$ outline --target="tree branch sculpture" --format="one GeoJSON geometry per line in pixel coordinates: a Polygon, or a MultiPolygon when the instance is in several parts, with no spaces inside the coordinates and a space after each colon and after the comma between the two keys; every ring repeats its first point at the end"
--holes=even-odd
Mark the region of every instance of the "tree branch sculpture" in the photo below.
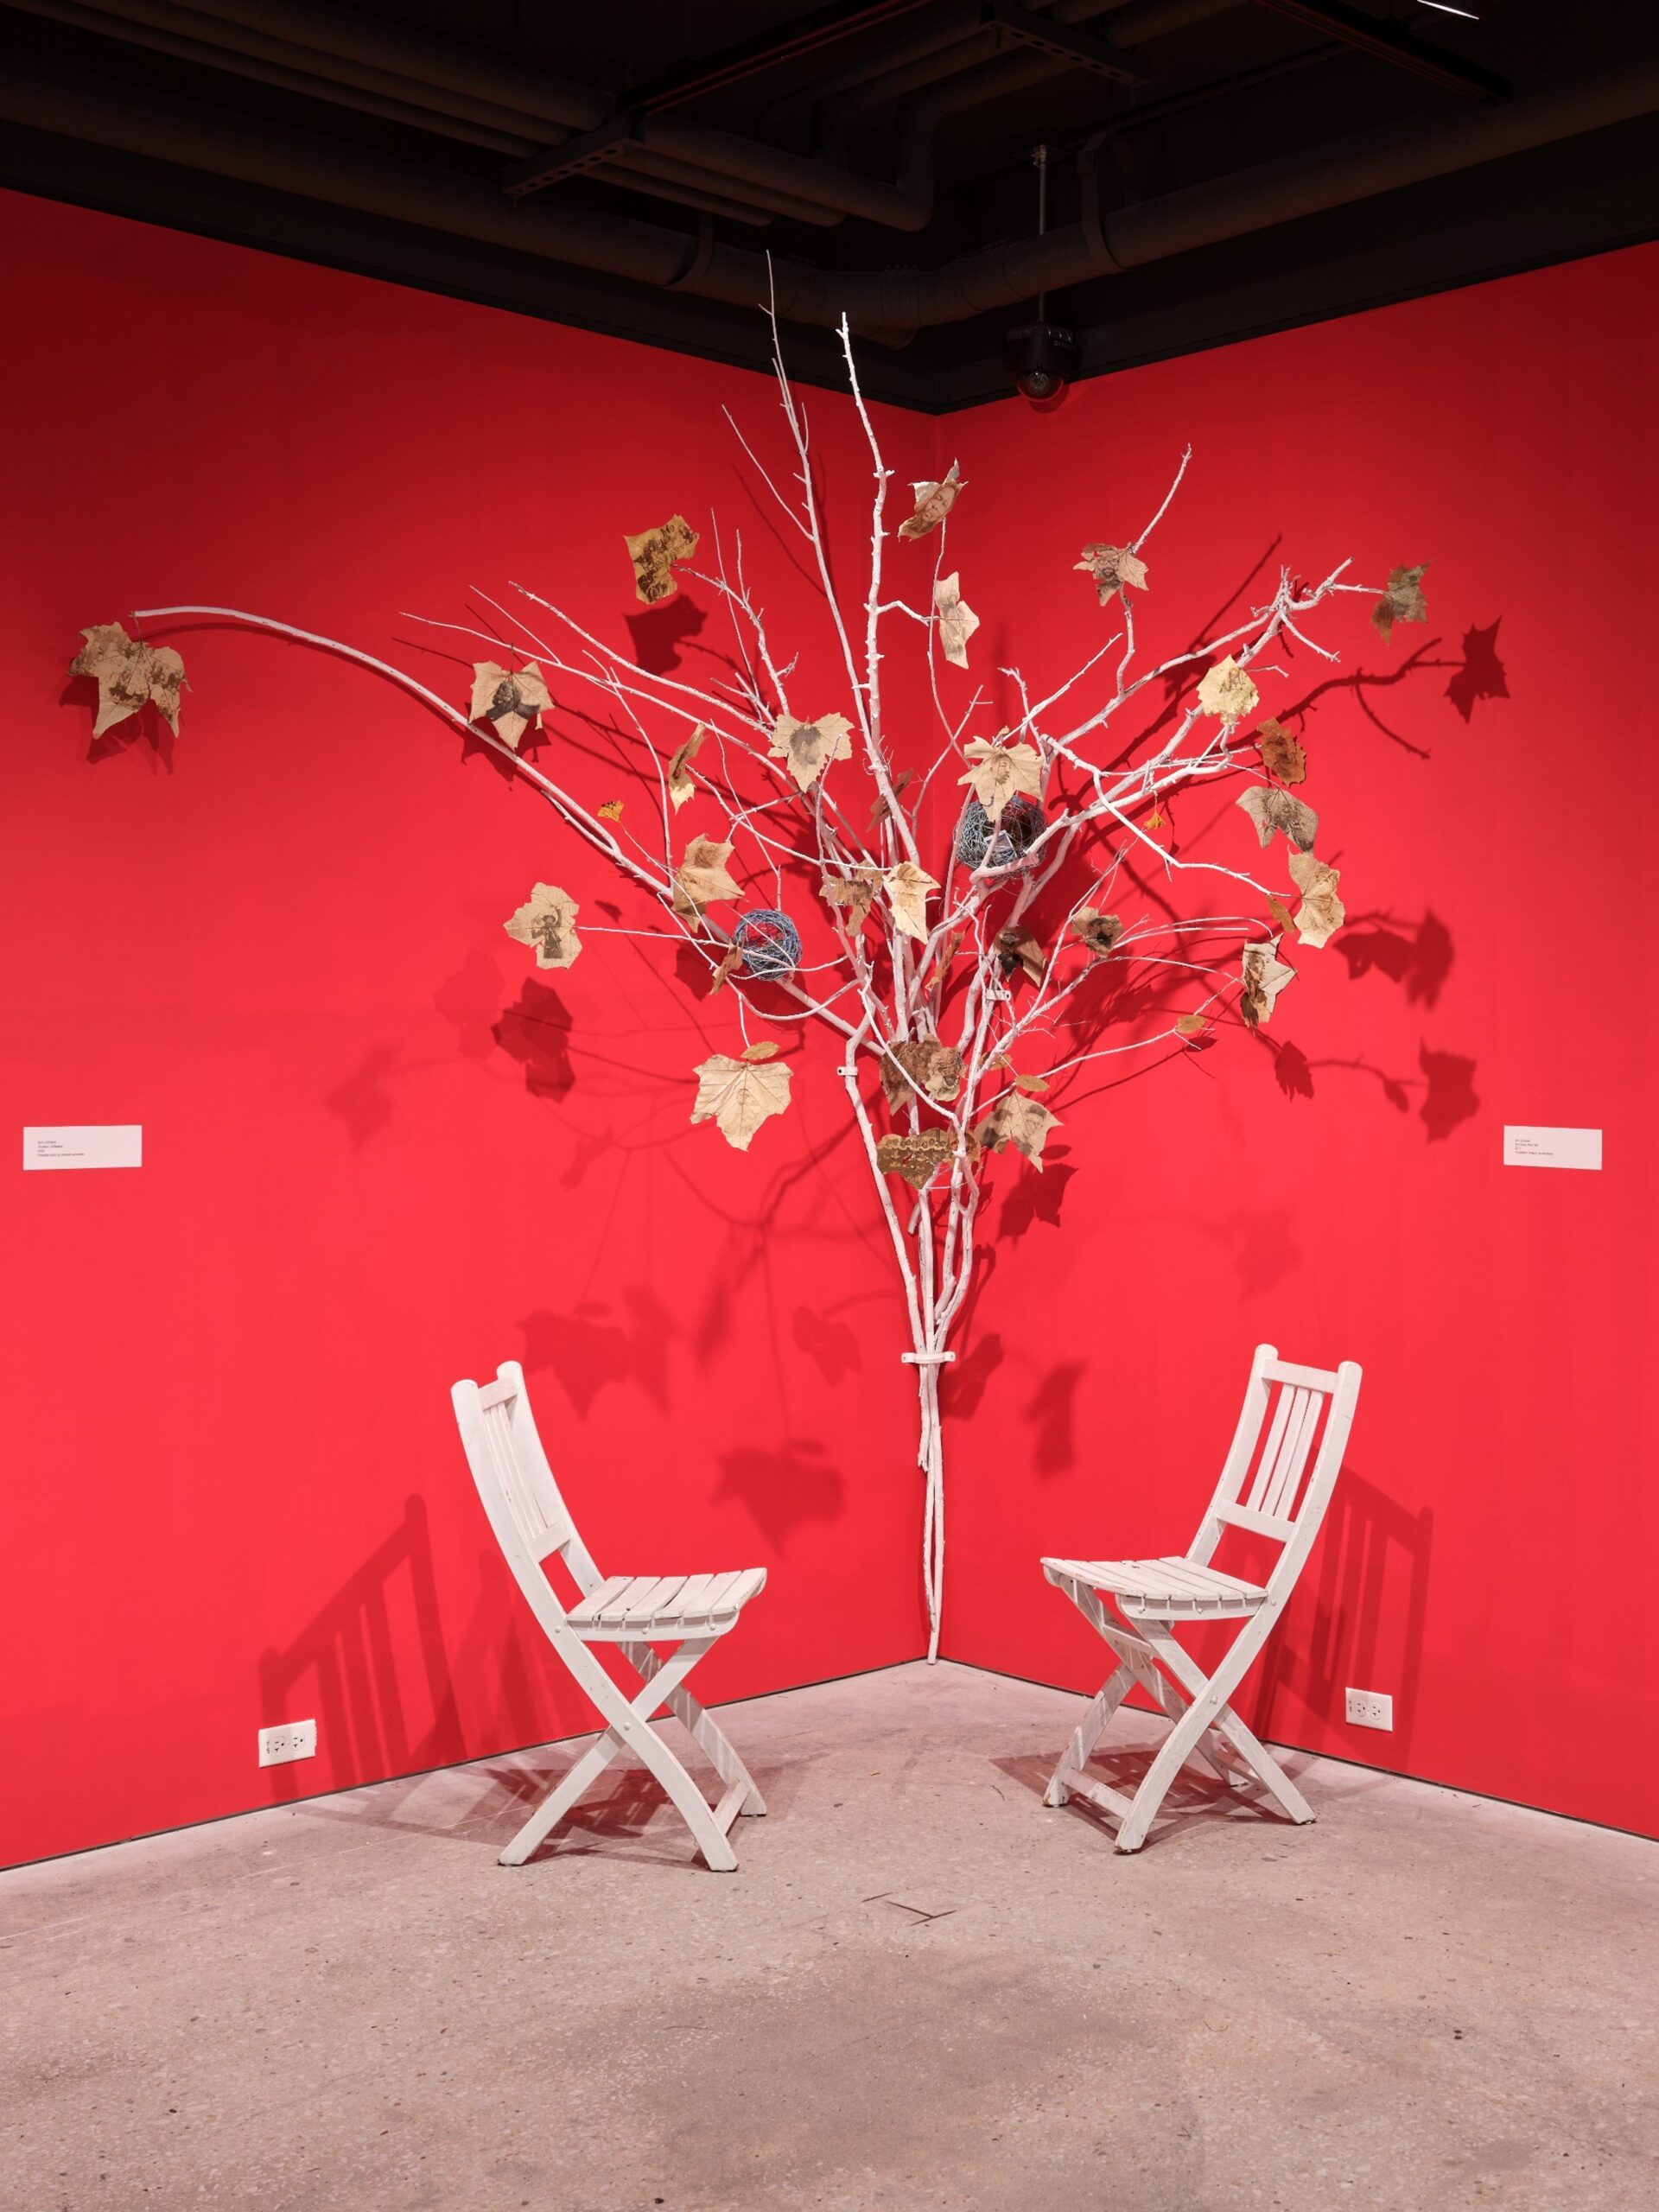
{"type": "MultiPolygon", "coordinates": [[[[194,605],[139,610],[138,625],[213,616],[326,647],[385,676],[508,760],[573,831],[653,904],[652,934],[687,947],[730,1011],[740,1048],[703,1060],[690,1113],[745,1151],[767,1118],[788,1109],[792,1071],[766,1027],[809,1021],[835,1033],[847,1104],[868,1160],[903,1290],[918,1398],[924,1593],[937,1657],[945,1563],[940,1370],[954,1358],[976,1266],[987,1155],[1014,1150],[1034,1170],[1084,1069],[1128,1054],[1203,1049],[1224,1017],[1262,1025],[1294,971],[1280,956],[1287,932],[1317,948],[1343,923],[1337,872],[1315,856],[1318,817],[1292,790],[1306,772],[1300,741],[1274,720],[1253,724],[1274,649],[1338,658],[1307,626],[1325,603],[1369,596],[1377,629],[1425,618],[1421,568],[1395,569],[1383,588],[1348,582],[1345,560],[1312,584],[1281,569],[1270,597],[1240,622],[1150,668],[1138,666],[1135,601],[1147,585],[1147,548],[1185,476],[1185,455],[1159,509],[1125,544],[1091,543],[1078,562],[1114,625],[1107,643],[1038,698],[1015,666],[1001,670],[1018,717],[988,737],[968,734],[988,715],[980,690],[957,712],[943,697],[941,663],[964,669],[976,620],[944,563],[950,510],[963,488],[955,465],[892,527],[891,482],[842,326],[842,348],[871,470],[868,568],[859,598],[837,584],[815,481],[808,417],[777,359],[777,384],[795,475],[781,488],[739,431],[743,451],[805,553],[827,620],[843,709],[804,719],[791,692],[800,656],[770,634],[737,540],[697,567],[698,535],[680,517],[628,541],[640,599],[654,605],[696,576],[727,610],[736,644],[730,677],[700,684],[643,669],[528,585],[512,584],[512,606],[478,594],[500,629],[433,625],[488,647],[465,708],[370,653],[256,613],[194,605]],[[556,704],[551,686],[604,702],[613,741],[647,803],[588,804],[518,750],[524,731],[556,704]],[[1155,835],[1172,793],[1233,779],[1263,855],[1286,837],[1290,887],[1261,882],[1249,867],[1176,855],[1155,835]],[[924,655],[938,731],[931,760],[901,764],[884,718],[881,666],[894,623],[924,655]],[[924,812],[941,775],[967,791],[942,851],[925,853],[924,812]],[[889,553],[933,540],[925,603],[889,585],[889,553]],[[1109,1043],[1101,998],[1135,975],[1142,987],[1134,1034],[1109,1043]],[[1127,745],[1113,728],[1162,693],[1164,714],[1127,745]],[[1211,911],[1178,911],[1188,888],[1211,911]]],[[[100,681],[99,731],[151,697],[176,728],[179,657],[100,625],[73,666],[100,681]]],[[[577,902],[559,886],[539,884],[505,925],[544,968],[569,968],[581,952],[577,902]]]]}

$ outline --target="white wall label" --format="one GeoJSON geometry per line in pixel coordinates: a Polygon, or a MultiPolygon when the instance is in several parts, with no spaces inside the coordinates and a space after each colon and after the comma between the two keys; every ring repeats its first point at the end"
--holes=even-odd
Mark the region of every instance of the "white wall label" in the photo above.
{"type": "Polygon", "coordinates": [[[1602,1131],[1595,1129],[1505,1126],[1503,1132],[1503,1161],[1508,1166],[1592,1170],[1602,1168],[1602,1131]]]}
{"type": "Polygon", "coordinates": [[[25,1170],[139,1167],[142,1164],[142,1125],[88,1125],[85,1126],[26,1127],[23,1131],[23,1166],[25,1170]]]}

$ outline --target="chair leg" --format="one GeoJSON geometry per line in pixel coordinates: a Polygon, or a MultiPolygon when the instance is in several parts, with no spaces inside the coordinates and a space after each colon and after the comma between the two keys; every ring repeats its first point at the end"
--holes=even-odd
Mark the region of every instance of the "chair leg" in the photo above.
{"type": "MultiPolygon", "coordinates": [[[[1273,1756],[1239,1718],[1224,1698],[1211,1724],[1240,1757],[1287,1816],[1298,1825],[1313,1821],[1315,1813],[1273,1756]]],[[[1173,1635],[1165,1630],[1151,1636],[1161,1661],[1185,1686],[1203,1695],[1211,1686],[1173,1635]]],[[[1228,1682],[1227,1697],[1236,1682],[1228,1682]]]]}
{"type": "Polygon", "coordinates": [[[623,1748],[621,1738],[608,1730],[576,1763],[501,1852],[498,1863],[505,1866],[524,1865],[565,1814],[575,1804],[623,1748]]]}
{"type": "MultiPolygon", "coordinates": [[[[734,1747],[705,1709],[683,1688],[669,1693],[668,1707],[694,1738],[728,1788],[741,1780],[747,1787],[739,1810],[740,1816],[759,1816],[766,1814],[766,1802],[734,1747]]],[[[663,1663],[649,1644],[629,1643],[618,1647],[645,1680],[652,1680],[663,1663]]]]}
{"type": "Polygon", "coordinates": [[[1090,1704],[1048,1783],[1043,1802],[1052,1808],[1065,1805],[1070,1796],[1069,1778],[1082,1774],[1096,1745],[1135,1678],[1134,1670],[1126,1662],[1120,1665],[1090,1704]]]}

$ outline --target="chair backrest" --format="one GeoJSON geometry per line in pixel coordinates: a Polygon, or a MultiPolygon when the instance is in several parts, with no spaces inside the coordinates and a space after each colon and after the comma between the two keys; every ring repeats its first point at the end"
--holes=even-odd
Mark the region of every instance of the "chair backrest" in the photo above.
{"type": "Polygon", "coordinates": [[[1208,1563],[1228,1527],[1238,1528],[1282,1547],[1266,1586],[1280,1596],[1293,1585],[1323,1520],[1343,1460],[1362,1378],[1360,1365],[1346,1361],[1332,1372],[1281,1361],[1274,1346],[1257,1347],[1239,1421],[1218,1484],[1189,1554],[1198,1563],[1208,1563]]]}
{"type": "Polygon", "coordinates": [[[519,1362],[502,1363],[495,1382],[481,1386],[468,1379],[454,1384],[451,1395],[461,1436],[480,1496],[498,1541],[527,1599],[551,1633],[563,1628],[566,1611],[544,1570],[543,1562],[559,1553],[584,1594],[601,1580],[562,1498],[536,1427],[519,1362]]]}

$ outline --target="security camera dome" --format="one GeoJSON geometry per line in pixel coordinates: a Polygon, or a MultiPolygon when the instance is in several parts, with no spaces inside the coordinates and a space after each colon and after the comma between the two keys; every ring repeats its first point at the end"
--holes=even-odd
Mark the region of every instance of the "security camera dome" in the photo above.
{"type": "Polygon", "coordinates": [[[1020,327],[1009,331],[1003,347],[1003,360],[1018,391],[1037,406],[1054,403],[1076,375],[1081,354],[1072,331],[1059,326],[1040,321],[1020,327]]]}

